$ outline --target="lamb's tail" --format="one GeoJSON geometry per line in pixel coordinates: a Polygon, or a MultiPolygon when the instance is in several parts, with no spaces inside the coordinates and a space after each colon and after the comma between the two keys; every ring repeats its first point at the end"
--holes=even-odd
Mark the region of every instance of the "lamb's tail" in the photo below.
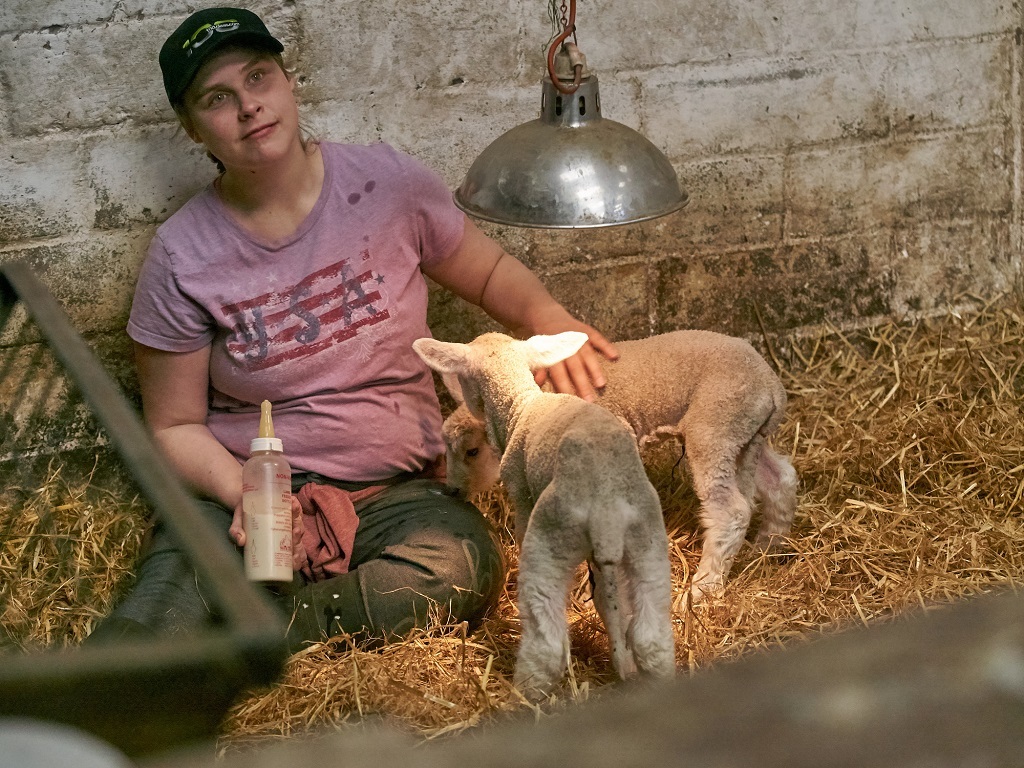
{"type": "Polygon", "coordinates": [[[783,420],[785,415],[787,404],[787,395],[781,383],[776,380],[775,386],[771,387],[770,393],[771,399],[771,408],[758,430],[759,434],[767,438],[775,433],[783,420]]]}
{"type": "Polygon", "coordinates": [[[627,529],[636,520],[637,511],[627,500],[617,498],[610,501],[605,509],[591,516],[589,527],[592,551],[590,563],[594,589],[594,602],[608,633],[613,665],[621,679],[634,675],[636,668],[627,634],[632,614],[632,602],[629,596],[629,585],[624,583],[625,573],[623,566],[626,549],[627,529]]]}
{"type": "Polygon", "coordinates": [[[627,499],[617,495],[611,498],[604,510],[592,512],[588,526],[594,562],[605,564],[621,564],[626,551],[626,540],[628,530],[637,523],[639,515],[637,508],[627,499]]]}

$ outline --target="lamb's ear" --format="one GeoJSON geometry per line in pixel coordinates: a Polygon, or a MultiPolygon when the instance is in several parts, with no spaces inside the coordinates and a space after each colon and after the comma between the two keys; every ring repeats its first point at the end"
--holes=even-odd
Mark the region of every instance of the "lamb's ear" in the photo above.
{"type": "Polygon", "coordinates": [[[460,404],[465,404],[465,399],[460,382],[459,376],[451,373],[441,373],[442,380],[449,393],[456,402],[460,404]]]}
{"type": "Polygon", "coordinates": [[[468,346],[464,344],[444,342],[429,337],[415,340],[412,345],[415,352],[430,368],[442,374],[456,375],[467,368],[468,346]]]}
{"type": "Polygon", "coordinates": [[[549,367],[570,357],[580,350],[588,340],[587,334],[574,331],[569,331],[549,336],[533,336],[522,343],[527,347],[531,368],[535,370],[549,367]]]}

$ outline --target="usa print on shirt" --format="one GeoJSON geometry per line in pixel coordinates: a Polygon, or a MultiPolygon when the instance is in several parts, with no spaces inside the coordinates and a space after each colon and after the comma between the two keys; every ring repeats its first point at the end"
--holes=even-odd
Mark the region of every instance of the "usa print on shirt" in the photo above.
{"type": "MultiPolygon", "coordinates": [[[[261,370],[314,355],[331,346],[354,338],[362,328],[383,322],[391,317],[381,292],[385,277],[369,268],[360,272],[345,258],[306,276],[294,285],[223,306],[221,310],[233,330],[227,345],[231,356],[243,361],[248,370],[261,370]]],[[[364,250],[360,255],[360,262],[369,261],[369,252],[364,250]]]]}

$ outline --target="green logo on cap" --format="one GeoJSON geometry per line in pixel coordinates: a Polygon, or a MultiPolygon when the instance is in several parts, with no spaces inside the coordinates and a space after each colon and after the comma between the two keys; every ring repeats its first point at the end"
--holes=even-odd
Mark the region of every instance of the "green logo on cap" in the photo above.
{"type": "Polygon", "coordinates": [[[240,23],[234,19],[230,19],[215,22],[211,24],[204,24],[195,31],[192,36],[183,43],[182,48],[187,50],[186,56],[191,56],[193,51],[201,46],[212,37],[215,33],[219,32],[223,33],[236,31],[240,27],[240,23]]]}

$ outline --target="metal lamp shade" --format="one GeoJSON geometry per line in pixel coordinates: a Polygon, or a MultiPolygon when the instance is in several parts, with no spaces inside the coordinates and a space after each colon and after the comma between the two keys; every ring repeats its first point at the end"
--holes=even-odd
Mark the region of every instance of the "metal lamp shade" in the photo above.
{"type": "Polygon", "coordinates": [[[597,77],[591,74],[570,96],[560,93],[551,82],[545,80],[540,118],[513,128],[491,143],[472,165],[455,195],[455,203],[467,213],[480,219],[513,226],[545,228],[592,228],[640,222],[669,214],[685,206],[689,197],[681,188],[671,163],[649,140],[627,126],[601,117],[597,77]]]}

